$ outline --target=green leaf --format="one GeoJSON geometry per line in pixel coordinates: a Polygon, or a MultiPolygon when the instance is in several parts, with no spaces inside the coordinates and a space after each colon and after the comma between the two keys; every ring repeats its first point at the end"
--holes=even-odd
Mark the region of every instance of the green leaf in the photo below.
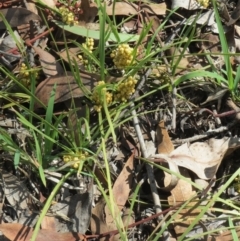
{"type": "Polygon", "coordinates": [[[236,92],[238,88],[238,84],[240,80],[240,66],[238,66],[235,78],[234,79],[234,89],[233,87],[234,92],[236,92]]]}
{"type": "Polygon", "coordinates": [[[230,59],[229,52],[228,43],[225,34],[221,21],[215,1],[213,1],[213,5],[214,9],[215,17],[218,28],[220,41],[222,50],[227,73],[228,82],[228,86],[229,90],[233,92],[234,85],[234,81],[232,72],[232,68],[230,59]]]}
{"type": "Polygon", "coordinates": [[[14,155],[14,166],[16,170],[18,166],[20,161],[20,157],[21,155],[19,150],[16,150],[15,154],[14,155]]]}
{"type": "Polygon", "coordinates": [[[39,165],[38,164],[38,169],[40,177],[41,178],[42,182],[46,188],[46,181],[43,168],[42,165],[42,155],[41,150],[38,139],[35,133],[36,132],[33,132],[33,136],[35,141],[35,145],[36,151],[35,149],[36,155],[36,159],[39,165]]]}
{"type": "Polygon", "coordinates": [[[184,75],[179,78],[178,79],[174,81],[174,85],[177,86],[184,81],[194,78],[199,77],[207,77],[215,79],[220,83],[222,82],[226,83],[227,82],[223,77],[216,73],[202,70],[199,70],[192,72],[184,75]]]}
{"type": "MultiPolygon", "coordinates": [[[[48,103],[46,114],[45,121],[46,119],[45,128],[45,134],[50,137],[52,137],[52,131],[54,132],[54,130],[52,130],[51,132],[52,120],[53,116],[54,102],[56,90],[56,83],[55,83],[51,92],[50,97],[48,103]]],[[[44,148],[45,153],[43,154],[48,155],[51,153],[52,149],[52,147],[54,143],[48,139],[46,139],[45,142],[45,150],[44,148]]]]}
{"type": "Polygon", "coordinates": [[[229,225],[233,240],[232,238],[233,241],[238,241],[239,239],[238,240],[238,235],[236,231],[236,227],[234,225],[231,217],[228,217],[229,225]]]}
{"type": "Polygon", "coordinates": [[[46,181],[45,174],[44,176],[44,171],[42,166],[39,166],[38,171],[39,169],[39,174],[43,184],[44,184],[45,188],[47,186],[46,181]]]}
{"type": "MultiPolygon", "coordinates": [[[[64,30],[80,36],[84,36],[89,38],[98,39],[100,38],[100,31],[99,31],[88,29],[86,27],[77,25],[79,26],[74,25],[74,26],[67,25],[61,22],[54,20],[53,21],[56,25],[64,30]]],[[[118,36],[120,40],[120,42],[125,42],[136,41],[139,39],[139,35],[133,34],[118,33],[118,36]]],[[[110,33],[107,40],[105,41],[119,42],[119,41],[113,33],[110,33]]]]}

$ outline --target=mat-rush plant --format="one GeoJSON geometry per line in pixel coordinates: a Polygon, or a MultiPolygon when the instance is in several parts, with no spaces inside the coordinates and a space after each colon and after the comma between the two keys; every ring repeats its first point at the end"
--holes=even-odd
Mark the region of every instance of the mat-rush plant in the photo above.
{"type": "MultiPolygon", "coordinates": [[[[46,184],[43,170],[49,168],[49,164],[54,157],[51,152],[55,145],[61,149],[61,153],[57,156],[65,159],[66,163],[61,171],[65,174],[61,181],[55,186],[44,207],[33,234],[32,241],[35,240],[43,218],[51,204],[51,202],[59,189],[66,179],[77,172],[81,173],[84,165],[88,163],[89,159],[94,160],[100,152],[104,161],[104,166],[102,169],[108,184],[108,188],[106,191],[101,183],[93,173],[89,170],[91,175],[93,175],[112,214],[116,219],[116,225],[120,232],[121,240],[127,240],[127,236],[118,213],[113,209],[116,205],[112,192],[112,185],[111,174],[107,156],[107,151],[106,142],[111,136],[114,143],[117,143],[117,137],[115,131],[116,127],[131,119],[130,103],[119,97],[117,105],[109,105],[107,98],[107,91],[114,91],[122,93],[125,87],[125,83],[142,69],[154,62],[154,57],[172,46],[180,44],[181,40],[168,46],[160,47],[156,48],[154,43],[156,35],[163,29],[166,23],[173,12],[171,12],[153,35],[144,50],[145,54],[141,60],[136,61],[137,49],[141,44],[143,40],[149,32],[151,24],[145,26],[134,49],[130,65],[126,66],[125,73],[120,83],[108,83],[96,89],[100,100],[101,108],[98,114],[98,124],[90,128],[87,116],[80,118],[77,132],[79,133],[81,140],[81,147],[74,142],[74,138],[68,138],[60,130],[62,120],[64,115],[56,117],[53,112],[55,88],[53,88],[52,95],[46,108],[46,114],[44,119],[33,111],[34,102],[37,101],[34,95],[35,87],[35,80],[31,81],[31,86],[30,90],[23,85],[9,72],[5,69],[0,69],[15,82],[24,91],[26,99],[30,100],[30,109],[14,100],[14,93],[11,97],[7,91],[1,91],[1,96],[19,108],[14,110],[18,118],[23,125],[32,135],[33,145],[30,140],[28,143],[29,151],[25,150],[14,142],[6,131],[2,131],[2,141],[8,144],[1,147],[6,151],[15,154],[15,163],[17,164],[24,161],[35,166],[43,183],[46,184]],[[122,119],[118,119],[123,110],[127,110],[128,118],[122,119]],[[95,154],[91,153],[90,146],[98,144],[99,147],[95,154]],[[85,157],[79,162],[79,157],[84,152],[90,153],[90,157],[85,157]],[[39,126],[34,126],[33,117],[38,120],[39,126]],[[81,123],[85,123],[85,135],[81,129],[81,123]],[[73,164],[78,164],[76,169],[72,168],[73,164]],[[60,137],[64,139],[64,144],[60,141],[60,137]],[[102,91],[105,87],[106,91],[102,91]],[[34,156],[30,155],[34,152],[34,156]]],[[[101,81],[105,81],[106,76],[108,71],[105,62],[105,56],[106,42],[111,33],[118,40],[113,49],[117,48],[122,44],[127,44],[126,42],[122,42],[114,24],[106,14],[104,6],[98,1],[100,23],[99,40],[99,47],[91,53],[83,47],[82,50],[92,61],[100,71],[101,81]],[[105,31],[105,22],[108,22],[108,31],[105,31]]],[[[208,77],[215,78],[219,81],[224,81],[224,78],[215,73],[200,70],[187,74],[175,79],[174,84],[177,87],[182,81],[190,79],[193,77],[208,77]]],[[[77,64],[69,61],[71,70],[81,89],[83,86],[77,64]]],[[[142,99],[147,97],[161,89],[171,85],[171,82],[150,91],[144,95],[139,97],[132,101],[141,102],[142,99]]],[[[136,199],[132,199],[131,207],[133,210],[136,199]]],[[[90,93],[86,91],[85,94],[87,98],[91,99],[90,93]]],[[[137,188],[134,194],[137,195],[137,188]]],[[[159,232],[156,235],[161,236],[159,232]]]]}

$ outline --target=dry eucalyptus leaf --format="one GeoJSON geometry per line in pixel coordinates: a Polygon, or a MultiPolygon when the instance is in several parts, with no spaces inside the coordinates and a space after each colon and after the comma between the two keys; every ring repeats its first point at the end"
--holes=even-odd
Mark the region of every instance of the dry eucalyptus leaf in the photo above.
{"type": "Polygon", "coordinates": [[[188,19],[187,24],[187,25],[191,25],[196,22],[196,24],[203,25],[212,26],[215,22],[214,16],[215,16],[214,12],[213,10],[209,10],[209,11],[202,13],[198,15],[193,15],[188,19]],[[197,21],[196,19],[197,17],[197,21]]]}
{"type": "Polygon", "coordinates": [[[18,210],[18,211],[29,208],[28,207],[28,203],[29,193],[27,188],[24,183],[24,182],[21,181],[15,176],[14,175],[3,170],[1,170],[1,177],[3,185],[3,189],[7,199],[11,206],[12,206],[18,210]]]}
{"type": "Polygon", "coordinates": [[[203,50],[208,50],[212,53],[219,54],[221,51],[221,49],[218,35],[210,33],[203,33],[201,34],[200,35],[200,39],[202,40],[199,47],[203,50]]]}
{"type": "Polygon", "coordinates": [[[137,12],[138,6],[136,4],[132,3],[131,4],[127,2],[116,2],[114,3],[115,9],[113,9],[113,3],[106,6],[106,11],[107,15],[111,16],[111,15],[115,14],[116,15],[133,15],[137,14],[137,12]]]}
{"type": "MultiPolygon", "coordinates": [[[[171,195],[168,198],[168,202],[170,206],[178,204],[187,200],[195,195],[195,190],[194,192],[191,184],[185,180],[179,179],[173,174],[172,175],[166,172],[164,172],[165,177],[164,178],[165,190],[170,191],[171,195]]],[[[168,132],[164,125],[164,121],[160,121],[157,127],[157,133],[158,153],[164,154],[168,155],[174,151],[174,147],[168,134],[168,132]]],[[[169,163],[168,164],[170,170],[176,172],[180,174],[190,181],[191,181],[191,176],[190,178],[189,171],[185,168],[179,168],[179,169],[175,167],[176,163],[174,163],[170,158],[165,160],[169,163]]],[[[192,221],[188,221],[176,222],[173,224],[176,234],[178,235],[183,233],[192,221]]],[[[200,211],[192,209],[194,210],[183,209],[176,217],[177,220],[182,220],[188,214],[188,218],[196,216],[200,211]]],[[[159,177],[157,175],[156,179],[159,177]]]]}
{"type": "Polygon", "coordinates": [[[183,8],[189,10],[194,10],[204,8],[195,0],[173,0],[172,3],[171,8],[172,10],[178,8],[183,8]]]}
{"type": "MultiPolygon", "coordinates": [[[[214,235],[214,239],[213,237],[210,237],[206,240],[209,241],[231,241],[235,240],[233,238],[232,231],[230,230],[227,230],[223,231],[217,235],[214,235]]],[[[237,233],[238,238],[240,241],[240,230],[237,226],[235,229],[237,233]]]]}
{"type": "MultiPolygon", "coordinates": [[[[4,235],[6,237],[10,240],[13,241],[30,241],[32,237],[33,231],[33,229],[27,226],[23,226],[22,224],[16,223],[3,223],[1,224],[0,225],[0,230],[4,235]]],[[[65,233],[58,233],[50,230],[42,229],[40,229],[36,241],[67,241],[65,240],[70,241],[80,240],[82,241],[86,240],[85,235],[78,233],[71,232],[65,233]]]]}
{"type": "MultiPolygon", "coordinates": [[[[110,4],[106,6],[106,13],[110,16],[114,14],[115,15],[133,15],[138,14],[139,10],[139,6],[133,3],[125,2],[118,2],[114,3],[115,8],[113,12],[113,4],[110,4]]],[[[166,4],[164,3],[160,3],[156,4],[152,3],[150,4],[146,4],[142,3],[140,6],[140,10],[143,10],[151,14],[158,15],[162,15],[166,14],[166,4]]]]}
{"type": "Polygon", "coordinates": [[[93,22],[95,18],[97,15],[98,11],[97,4],[93,2],[90,1],[92,0],[82,0],[81,3],[81,8],[83,13],[79,15],[79,21],[85,23],[83,24],[93,22]]]}
{"type": "MultiPolygon", "coordinates": [[[[30,21],[35,20],[41,20],[41,18],[36,14],[24,8],[8,8],[6,9],[1,9],[0,11],[3,15],[8,23],[11,27],[16,27],[23,24],[28,24],[30,21]]],[[[2,19],[0,17],[0,29],[6,29],[6,27],[2,19]]]]}
{"type": "MultiPolygon", "coordinates": [[[[168,198],[168,202],[170,206],[173,206],[186,201],[190,199],[196,195],[196,191],[194,191],[192,186],[187,180],[191,181],[191,177],[188,170],[186,168],[180,167],[179,168],[180,173],[183,177],[187,178],[185,180],[181,179],[180,178],[176,186],[171,190],[171,194],[168,198]]],[[[175,231],[177,235],[184,233],[187,228],[191,223],[194,218],[199,214],[201,210],[199,209],[189,208],[190,207],[194,207],[195,203],[196,202],[191,202],[188,204],[188,208],[183,209],[178,214],[176,218],[176,220],[183,220],[178,222],[174,222],[173,226],[175,231]]]]}
{"type": "MultiPolygon", "coordinates": [[[[174,149],[173,143],[172,142],[169,136],[163,120],[159,122],[156,132],[157,136],[156,136],[158,148],[158,153],[163,154],[170,154],[174,149]]],[[[176,176],[172,174],[172,175],[167,172],[164,172],[165,178],[164,176],[164,181],[165,187],[160,189],[162,189],[167,191],[171,191],[177,184],[179,180],[176,176]]],[[[178,167],[171,161],[169,161],[168,164],[169,169],[172,171],[179,173],[178,167]]],[[[158,177],[157,175],[156,180],[158,180],[159,176],[158,177]]]]}
{"type": "Polygon", "coordinates": [[[169,155],[163,154],[157,154],[153,156],[156,158],[161,158],[172,161],[179,166],[184,167],[190,170],[196,174],[199,178],[207,180],[213,178],[216,173],[219,166],[223,158],[227,152],[231,148],[239,148],[240,144],[240,138],[228,138],[216,139],[212,138],[205,142],[196,142],[189,145],[187,142],[173,151],[169,155]]]}
{"type": "MultiPolygon", "coordinates": [[[[110,211],[105,202],[104,199],[101,199],[92,210],[91,225],[91,231],[95,234],[99,234],[107,232],[114,230],[118,229],[117,228],[115,224],[114,220],[111,214],[110,215],[110,211]]],[[[112,240],[111,238],[112,241],[117,241],[120,239],[116,236],[114,236],[112,240]]],[[[102,241],[106,241],[109,240],[109,236],[108,239],[106,238],[99,239],[102,241]]],[[[118,212],[118,209],[114,210],[118,212]]]]}
{"type": "Polygon", "coordinates": [[[48,215],[44,216],[43,220],[41,224],[41,228],[44,229],[53,230],[51,231],[56,231],[55,217],[53,216],[46,216],[48,215]]]}
{"type": "Polygon", "coordinates": [[[216,90],[214,93],[208,94],[208,96],[207,100],[200,104],[203,105],[209,102],[216,100],[222,99],[224,95],[228,92],[228,89],[223,89],[219,90],[216,90]]]}
{"type": "MultiPolygon", "coordinates": [[[[40,83],[37,87],[35,93],[36,98],[37,98],[46,106],[48,103],[50,96],[52,89],[56,83],[55,103],[63,102],[70,99],[75,98],[83,97],[84,95],[82,91],[74,78],[74,76],[70,75],[68,76],[62,76],[50,77],[40,83]]],[[[81,73],[81,80],[85,87],[90,90],[94,87],[94,82],[95,84],[98,80],[95,79],[93,75],[81,73]]],[[[35,104],[35,109],[42,107],[41,103],[37,102],[35,104]]]]}
{"type": "Polygon", "coordinates": [[[158,125],[156,131],[157,137],[156,137],[158,145],[158,153],[165,154],[170,154],[174,149],[173,143],[172,142],[168,134],[168,132],[166,128],[163,120],[161,120],[158,125]]]}
{"type": "Polygon", "coordinates": [[[38,15],[38,11],[35,3],[33,2],[27,2],[26,0],[25,4],[27,9],[32,12],[36,14],[37,15],[38,15]]]}
{"type": "MultiPolygon", "coordinates": [[[[63,102],[71,98],[83,96],[82,90],[80,89],[73,76],[59,76],[55,77],[50,77],[43,81],[38,85],[36,89],[35,96],[46,106],[47,106],[51,93],[55,84],[56,84],[55,103],[63,102]]],[[[38,108],[42,106],[38,101],[36,104],[35,102],[35,108],[38,108]]]]}
{"type": "Polygon", "coordinates": [[[190,145],[186,143],[176,149],[169,155],[170,159],[178,165],[186,168],[194,172],[199,178],[206,179],[211,179],[215,174],[225,154],[229,148],[229,145],[231,138],[215,139],[213,138],[208,141],[204,142],[196,142],[190,145]]]}
{"type": "Polygon", "coordinates": [[[142,3],[141,5],[141,9],[151,14],[160,15],[165,15],[166,13],[167,7],[165,2],[161,3],[156,3],[158,4],[152,3],[148,4],[142,3]]]}
{"type": "Polygon", "coordinates": [[[39,59],[42,67],[42,69],[46,76],[47,77],[58,75],[60,75],[64,74],[64,70],[58,61],[56,61],[55,57],[48,52],[38,47],[32,47],[36,53],[37,54],[39,55],[39,59]]]}
{"type": "Polygon", "coordinates": [[[80,48],[76,47],[72,48],[65,49],[59,52],[56,52],[62,59],[68,63],[69,63],[69,57],[71,61],[72,59],[72,63],[69,64],[74,64],[74,62],[75,60],[78,65],[83,65],[80,61],[80,59],[76,56],[79,54],[80,50],[80,48]]]}
{"type": "Polygon", "coordinates": [[[116,203],[120,211],[123,208],[127,200],[128,200],[129,194],[131,190],[132,184],[133,174],[132,169],[133,171],[133,155],[131,155],[125,164],[122,171],[121,172],[117,178],[113,186],[113,190],[112,191],[115,198],[116,203]]]}

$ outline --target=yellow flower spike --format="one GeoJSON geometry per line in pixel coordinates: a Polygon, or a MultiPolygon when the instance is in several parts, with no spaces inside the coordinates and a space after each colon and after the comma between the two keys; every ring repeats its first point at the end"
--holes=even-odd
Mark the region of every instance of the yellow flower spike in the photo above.
{"type": "Polygon", "coordinates": [[[78,169],[79,165],[80,164],[77,163],[73,164],[73,168],[78,169]]]}
{"type": "Polygon", "coordinates": [[[122,102],[126,102],[135,91],[135,86],[137,82],[137,81],[133,76],[129,76],[126,80],[122,82],[117,86],[116,93],[114,96],[114,99],[117,101],[122,102]]]}

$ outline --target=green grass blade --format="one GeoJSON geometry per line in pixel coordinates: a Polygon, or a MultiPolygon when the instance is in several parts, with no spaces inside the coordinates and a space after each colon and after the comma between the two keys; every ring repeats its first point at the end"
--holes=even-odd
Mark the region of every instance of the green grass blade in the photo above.
{"type": "Polygon", "coordinates": [[[174,85],[177,86],[184,81],[194,78],[201,77],[201,78],[206,77],[216,79],[219,84],[222,82],[227,83],[227,79],[226,81],[223,77],[216,73],[202,70],[199,70],[195,71],[188,73],[184,75],[183,75],[174,81],[174,85]]]}
{"type": "Polygon", "coordinates": [[[44,186],[46,187],[46,179],[44,173],[44,171],[42,165],[43,165],[42,160],[42,153],[39,143],[39,141],[35,133],[36,132],[33,132],[34,142],[35,140],[35,145],[36,151],[35,149],[36,156],[36,160],[38,164],[38,169],[41,180],[44,186]]]}
{"type": "Polygon", "coordinates": [[[234,86],[233,89],[235,93],[238,89],[238,85],[240,80],[240,64],[237,68],[237,70],[234,80],[234,86]]]}
{"type": "MultiPolygon", "coordinates": [[[[54,106],[54,102],[56,91],[56,83],[55,83],[51,92],[50,97],[48,103],[45,119],[45,121],[46,121],[44,126],[45,130],[45,134],[50,137],[52,137],[52,136],[51,132],[54,131],[51,127],[52,126],[53,112],[54,106]]],[[[44,149],[44,153],[45,155],[49,155],[51,153],[52,149],[52,147],[54,143],[52,142],[48,139],[46,139],[44,143],[45,148],[44,149]]]]}
{"type": "Polygon", "coordinates": [[[233,241],[238,241],[239,239],[234,225],[231,217],[228,218],[229,226],[230,230],[232,235],[233,241]]]}
{"type": "MultiPolygon", "coordinates": [[[[100,35],[99,38],[100,38],[99,42],[99,46],[100,64],[100,72],[101,80],[105,80],[105,41],[108,41],[105,38],[105,31],[100,31],[100,35]]],[[[106,10],[106,6],[105,3],[103,8],[102,6],[102,11],[100,12],[99,13],[100,29],[105,29],[106,13],[105,15],[106,10]]],[[[99,4],[101,4],[100,2],[99,4]]]]}
{"type": "Polygon", "coordinates": [[[224,185],[222,185],[218,192],[214,194],[214,195],[209,201],[207,204],[198,215],[197,215],[195,220],[193,220],[193,221],[185,231],[179,238],[178,240],[181,241],[185,240],[185,238],[186,234],[190,232],[192,229],[199,221],[208,210],[216,201],[218,198],[228,187],[234,180],[236,177],[240,175],[240,167],[236,172],[232,174],[232,175],[224,185]]]}
{"type": "Polygon", "coordinates": [[[222,49],[224,60],[225,65],[226,67],[228,82],[228,86],[230,91],[233,91],[234,83],[232,69],[229,53],[229,50],[228,45],[224,31],[220,18],[216,4],[216,2],[214,1],[212,1],[214,8],[215,16],[218,28],[220,41],[222,49]]]}
{"type": "Polygon", "coordinates": [[[14,155],[14,166],[16,170],[20,162],[20,159],[21,155],[19,150],[16,150],[15,154],[14,155]]]}

